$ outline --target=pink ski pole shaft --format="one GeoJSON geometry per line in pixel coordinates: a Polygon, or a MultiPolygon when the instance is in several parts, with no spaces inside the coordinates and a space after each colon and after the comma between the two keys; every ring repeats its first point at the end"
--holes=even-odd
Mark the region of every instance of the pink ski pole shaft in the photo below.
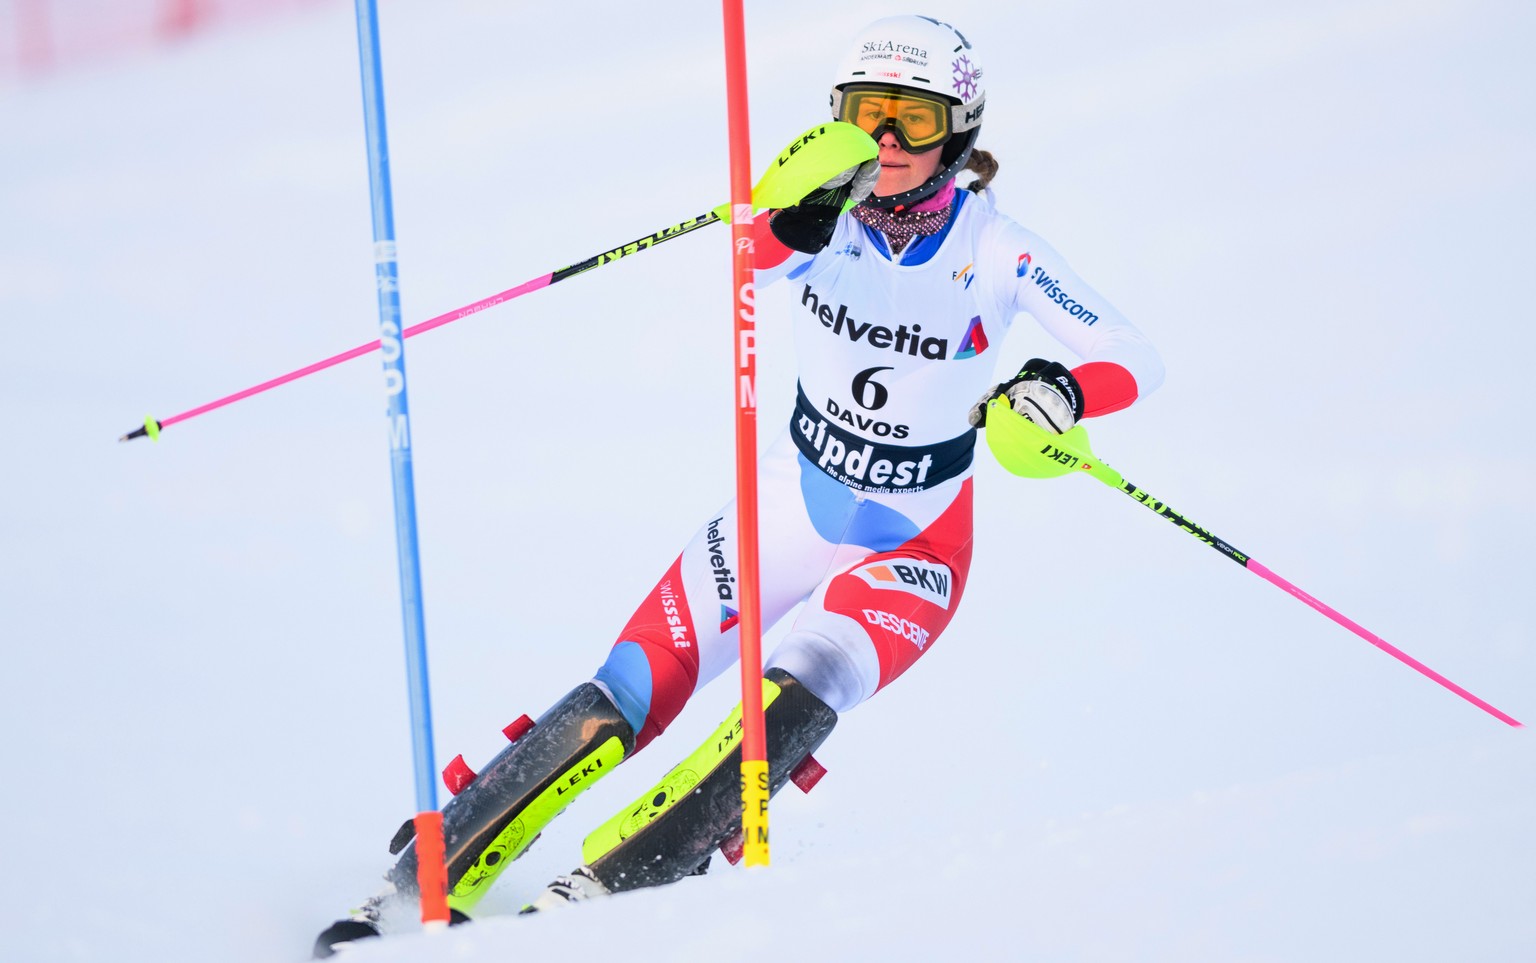
{"type": "MultiPolygon", "coordinates": [[[[718,214],[712,212],[669,227],[614,249],[605,251],[577,263],[527,281],[517,286],[403,329],[402,337],[409,338],[619,259],[721,220],[718,214]]],[[[382,346],[382,340],[374,340],[199,406],[162,419],[146,418],[143,425],[120,437],[119,442],[147,436],[157,440],[160,430],[245,399],[377,350],[382,346]]]]}
{"type": "Polygon", "coordinates": [[[1267,567],[1176,512],[1167,505],[1126,480],[1116,471],[1091,455],[1084,459],[1083,468],[1104,483],[1125,493],[1141,504],[1262,578],[1282,589],[1374,646],[1501,721],[1513,727],[1523,727],[1521,722],[1396,647],[1275,573],[1267,567]]]}
{"type": "Polygon", "coordinates": [[[1522,727],[1522,723],[1392,645],[1193,522],[1129,481],[1091,451],[1083,425],[1075,426],[1062,435],[1051,434],[1014,412],[1006,397],[999,395],[988,403],[986,422],[986,442],[1002,466],[1016,475],[1032,478],[1051,478],[1084,471],[1111,488],[1120,491],[1260,577],[1274,584],[1392,657],[1512,727],[1522,727]]]}
{"type": "Polygon", "coordinates": [[[1287,592],[1368,642],[1503,722],[1514,727],[1522,727],[1522,723],[1371,632],[1274,572],[1255,559],[1249,558],[1245,564],[1247,569],[1287,592]]]}

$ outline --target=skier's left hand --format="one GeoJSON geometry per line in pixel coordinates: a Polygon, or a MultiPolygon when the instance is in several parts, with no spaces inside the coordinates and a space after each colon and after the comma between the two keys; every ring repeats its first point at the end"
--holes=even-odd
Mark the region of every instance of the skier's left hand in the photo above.
{"type": "Polygon", "coordinates": [[[869,196],[878,180],[880,171],[879,161],[875,158],[841,172],[800,200],[796,205],[769,212],[769,226],[774,236],[782,243],[793,250],[814,254],[825,248],[833,235],[837,218],[847,208],[869,196]]]}
{"type": "Polygon", "coordinates": [[[1027,361],[1015,377],[988,390],[969,411],[968,418],[972,427],[981,428],[985,426],[987,404],[994,398],[1007,397],[1014,411],[1041,428],[1059,435],[1071,429],[1082,416],[1084,409],[1082,390],[1072,372],[1058,362],[1036,358],[1027,361]]]}

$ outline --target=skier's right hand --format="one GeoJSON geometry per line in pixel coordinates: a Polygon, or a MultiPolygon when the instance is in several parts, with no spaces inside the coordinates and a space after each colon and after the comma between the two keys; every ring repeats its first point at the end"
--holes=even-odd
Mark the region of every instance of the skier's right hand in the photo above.
{"type": "Polygon", "coordinates": [[[878,159],[874,158],[841,172],[804,197],[796,205],[769,212],[769,226],[774,236],[782,243],[793,250],[814,254],[825,248],[833,235],[837,218],[844,209],[868,197],[879,178],[880,169],[878,159]]]}

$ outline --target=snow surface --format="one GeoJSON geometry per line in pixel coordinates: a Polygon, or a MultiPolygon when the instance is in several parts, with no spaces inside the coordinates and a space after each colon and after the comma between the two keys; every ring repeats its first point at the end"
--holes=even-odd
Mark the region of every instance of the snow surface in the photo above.
{"type": "MultiPolygon", "coordinates": [[[[163,51],[0,90],[0,395],[7,418],[0,586],[7,663],[1,739],[0,960],[222,961],[302,960],[317,929],[375,888],[393,831],[413,807],[383,399],[377,363],[364,359],[170,429],[158,444],[113,442],[148,412],[165,417],[377,336],[352,6],[339,2],[163,51]]],[[[970,598],[942,642],[909,677],[844,719],[820,757],[831,773],[809,797],[790,790],[774,804],[771,870],[727,870],[557,916],[501,919],[359,949],[355,960],[799,958],[1003,958],[1054,961],[1536,960],[1536,758],[1529,733],[1504,726],[1089,479],[1026,484],[985,461],[978,470],[978,541],[970,598]]],[[[1161,346],[1170,377],[1147,403],[1092,426],[1096,449],[1130,479],[1495,705],[1536,722],[1531,566],[1531,265],[1536,259],[1535,9],[1529,3],[1372,1],[1206,4],[953,3],[940,12],[977,40],[991,97],[983,143],[1001,158],[1000,206],[1045,236],[1161,346]]],[[[712,228],[409,342],[410,392],[439,766],[458,751],[480,766],[519,712],[535,714],[593,670],[636,601],[731,486],[728,235],[712,228]]],[[[404,306],[411,321],[438,314],[707,210],[727,196],[719,7],[708,3],[543,5],[398,0],[381,10],[404,306]]],[[[892,7],[784,0],[749,10],[754,152],[760,162],[821,115],[833,66],[856,29],[892,7]]],[[[498,886],[490,904],[509,911],[577,859],[580,838],[691,749],[734,702],[734,675],[706,690],[658,743],[585,797],[498,886]]],[[[784,295],[761,299],[763,440],[786,417],[793,390],[785,339],[773,333],[784,295]]],[[[998,353],[1000,371],[1053,346],[1025,323],[998,353]]]]}

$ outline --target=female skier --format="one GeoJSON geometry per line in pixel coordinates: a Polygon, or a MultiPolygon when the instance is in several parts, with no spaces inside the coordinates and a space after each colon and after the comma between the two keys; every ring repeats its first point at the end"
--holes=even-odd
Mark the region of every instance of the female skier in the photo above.
{"type": "MultiPolygon", "coordinates": [[[[878,159],[850,170],[795,206],[770,213],[757,246],[759,283],[792,283],[799,390],[792,422],[759,459],[761,610],[764,627],[805,603],[787,635],[766,660],[764,700],[771,790],[776,791],[825,739],[837,719],[897,679],[939,640],[962,600],[971,559],[973,450],[988,400],[1007,396],[1014,410],[1049,431],[1064,432],[1080,419],[1123,409],[1161,383],[1161,361],[1146,339],[1036,235],[994,210],[987,185],[998,165],[976,146],[984,108],[983,69],[971,43],[952,26],[921,16],[880,19],[860,32],[831,90],[833,118],[861,127],[878,142],[878,159]],[[1035,358],[1010,380],[990,388],[996,345],[1023,311],[1082,361],[1074,368],[1035,358]],[[963,190],[955,178],[967,168],[979,176],[963,190]]],[[[736,508],[730,503],[709,518],[639,606],[594,677],[567,694],[469,781],[443,811],[451,906],[462,915],[570,800],[664,731],[694,693],[737,660],[736,508]]],[[[651,791],[587,837],[580,868],[551,884],[529,909],[672,881],[697,872],[740,827],[739,708],[703,746],[651,791]]],[[[322,934],[316,955],[329,955],[332,944],[378,933],[378,899],[322,934]]],[[[388,877],[397,890],[414,892],[415,857],[406,826],[390,849],[403,855],[388,877]]]]}

